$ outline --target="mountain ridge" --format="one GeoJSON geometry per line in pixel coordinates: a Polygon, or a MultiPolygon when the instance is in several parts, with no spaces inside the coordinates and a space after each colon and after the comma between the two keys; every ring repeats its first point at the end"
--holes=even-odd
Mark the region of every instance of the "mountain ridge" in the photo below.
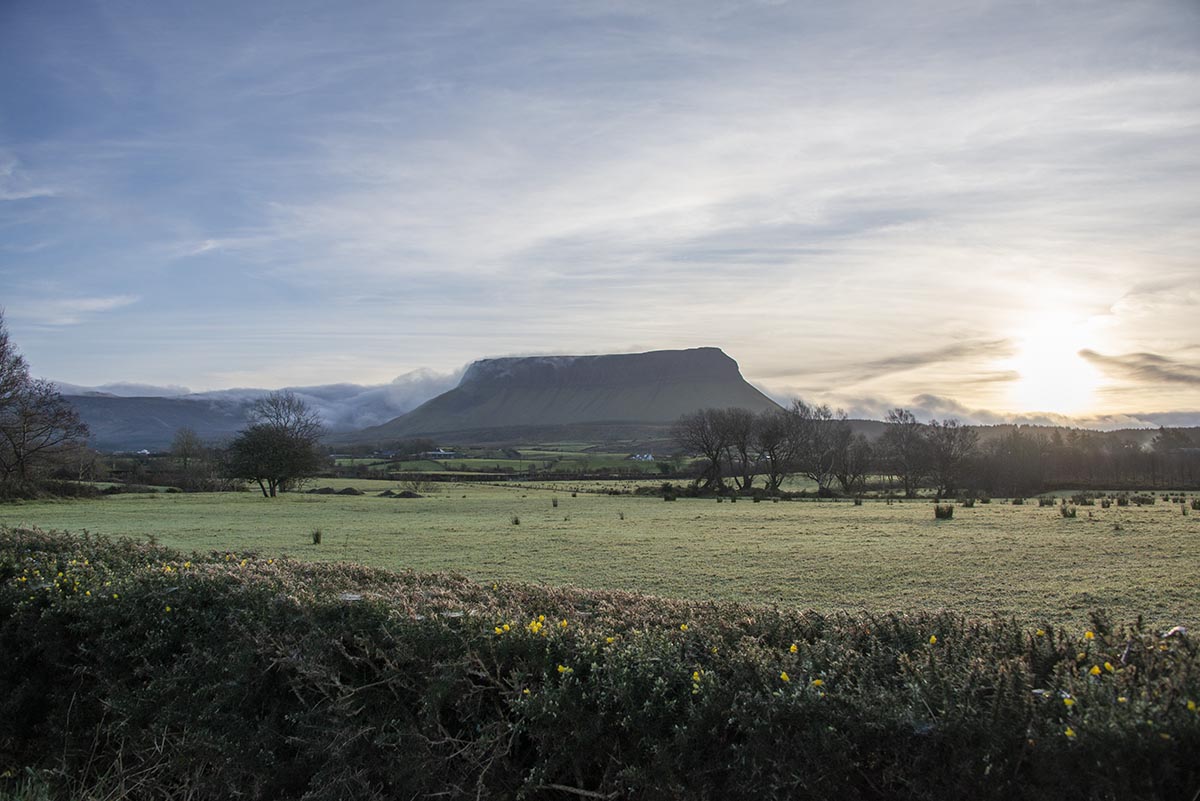
{"type": "Polygon", "coordinates": [[[608,424],[666,426],[683,414],[703,407],[741,406],[755,411],[778,408],[777,404],[742,378],[737,363],[717,347],[591,356],[552,356],[510,357],[477,360],[467,368],[458,386],[381,425],[370,427],[344,439],[358,442],[508,428],[608,424]]]}

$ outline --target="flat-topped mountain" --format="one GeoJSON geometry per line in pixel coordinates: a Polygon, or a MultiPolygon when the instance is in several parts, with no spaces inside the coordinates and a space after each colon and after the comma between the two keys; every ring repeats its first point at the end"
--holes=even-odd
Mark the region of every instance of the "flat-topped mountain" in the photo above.
{"type": "Polygon", "coordinates": [[[756,411],[777,407],[774,402],[743,379],[736,362],[716,347],[657,351],[647,353],[589,356],[552,356],[484,359],[471,364],[457,387],[384,424],[355,433],[353,441],[380,441],[421,435],[446,434],[517,427],[528,428],[602,423],[665,425],[676,421],[681,415],[701,408],[736,406],[756,411]]]}

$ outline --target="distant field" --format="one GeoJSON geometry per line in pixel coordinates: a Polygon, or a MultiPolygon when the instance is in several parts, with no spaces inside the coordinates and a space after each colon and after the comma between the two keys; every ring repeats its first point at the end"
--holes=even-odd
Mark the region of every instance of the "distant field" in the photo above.
{"type": "MultiPolygon", "coordinates": [[[[190,550],[252,550],[310,560],[340,560],[424,571],[457,571],[482,581],[511,580],[643,591],[678,598],[748,600],[827,610],[952,608],[981,616],[996,613],[1028,619],[1080,620],[1092,609],[1104,607],[1121,620],[1143,614],[1153,622],[1200,624],[1200,582],[1196,582],[1196,556],[1200,542],[1200,511],[1183,515],[1178,504],[1120,508],[1080,507],[1078,519],[1063,519],[1056,508],[1001,503],[956,508],[951,521],[934,521],[931,503],[836,502],[724,503],[603,495],[559,489],[448,484],[422,500],[292,494],[269,500],[253,493],[122,495],[95,501],[0,504],[0,523],[157,539],[164,544],[190,550]],[[322,529],[323,544],[312,545],[312,529],[322,529]]],[[[346,479],[319,483],[336,488],[352,486],[374,493],[396,486],[394,482],[346,479]]]]}
{"type": "Polygon", "coordinates": [[[629,452],[602,452],[591,450],[592,446],[576,443],[565,443],[561,445],[553,444],[518,451],[516,456],[483,455],[469,452],[458,457],[440,460],[388,460],[375,457],[360,458],[342,457],[335,460],[338,467],[360,467],[379,473],[399,472],[482,471],[526,473],[532,471],[550,471],[558,473],[584,473],[600,471],[611,471],[660,475],[656,462],[631,459],[629,452]]]}

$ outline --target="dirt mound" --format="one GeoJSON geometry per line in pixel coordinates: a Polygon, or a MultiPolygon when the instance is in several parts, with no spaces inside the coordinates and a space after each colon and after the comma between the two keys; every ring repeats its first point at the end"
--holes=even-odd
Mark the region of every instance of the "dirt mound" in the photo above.
{"type": "Polygon", "coordinates": [[[335,490],[329,487],[322,487],[320,488],[315,488],[308,491],[307,494],[314,494],[327,495],[336,494],[335,490]]]}
{"type": "Polygon", "coordinates": [[[351,487],[347,487],[339,491],[335,494],[341,495],[356,496],[361,496],[365,494],[364,492],[355,488],[351,487]]]}

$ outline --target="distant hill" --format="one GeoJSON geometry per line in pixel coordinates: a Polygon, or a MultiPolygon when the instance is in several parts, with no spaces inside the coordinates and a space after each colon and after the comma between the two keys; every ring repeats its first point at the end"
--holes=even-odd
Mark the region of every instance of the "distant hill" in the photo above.
{"type": "MultiPolygon", "coordinates": [[[[90,445],[102,450],[158,450],[167,448],[179,428],[191,427],[203,440],[214,443],[229,439],[248,424],[250,409],[256,400],[270,393],[267,389],[232,389],[190,394],[185,388],[119,384],[96,388],[80,387],[59,382],[59,389],[91,429],[90,445]]],[[[355,430],[385,422],[452,387],[457,379],[457,373],[444,374],[426,370],[413,370],[384,385],[337,384],[289,388],[319,416],[328,431],[335,433],[355,430]]]]}
{"type": "Polygon", "coordinates": [[[388,422],[338,439],[348,442],[384,442],[417,436],[436,435],[462,441],[503,439],[504,430],[567,428],[599,424],[656,428],[668,426],[684,414],[701,408],[738,406],[756,411],[777,408],[777,404],[743,379],[736,362],[716,347],[634,354],[505,358],[479,360],[469,367],[457,387],[388,422]]]}
{"type": "Polygon", "coordinates": [[[204,441],[213,442],[229,439],[248,424],[249,401],[231,400],[190,399],[170,397],[127,397],[98,393],[82,395],[64,395],[65,399],[72,404],[90,430],[89,445],[104,451],[137,450],[159,450],[167,448],[180,428],[192,428],[204,441]]]}

